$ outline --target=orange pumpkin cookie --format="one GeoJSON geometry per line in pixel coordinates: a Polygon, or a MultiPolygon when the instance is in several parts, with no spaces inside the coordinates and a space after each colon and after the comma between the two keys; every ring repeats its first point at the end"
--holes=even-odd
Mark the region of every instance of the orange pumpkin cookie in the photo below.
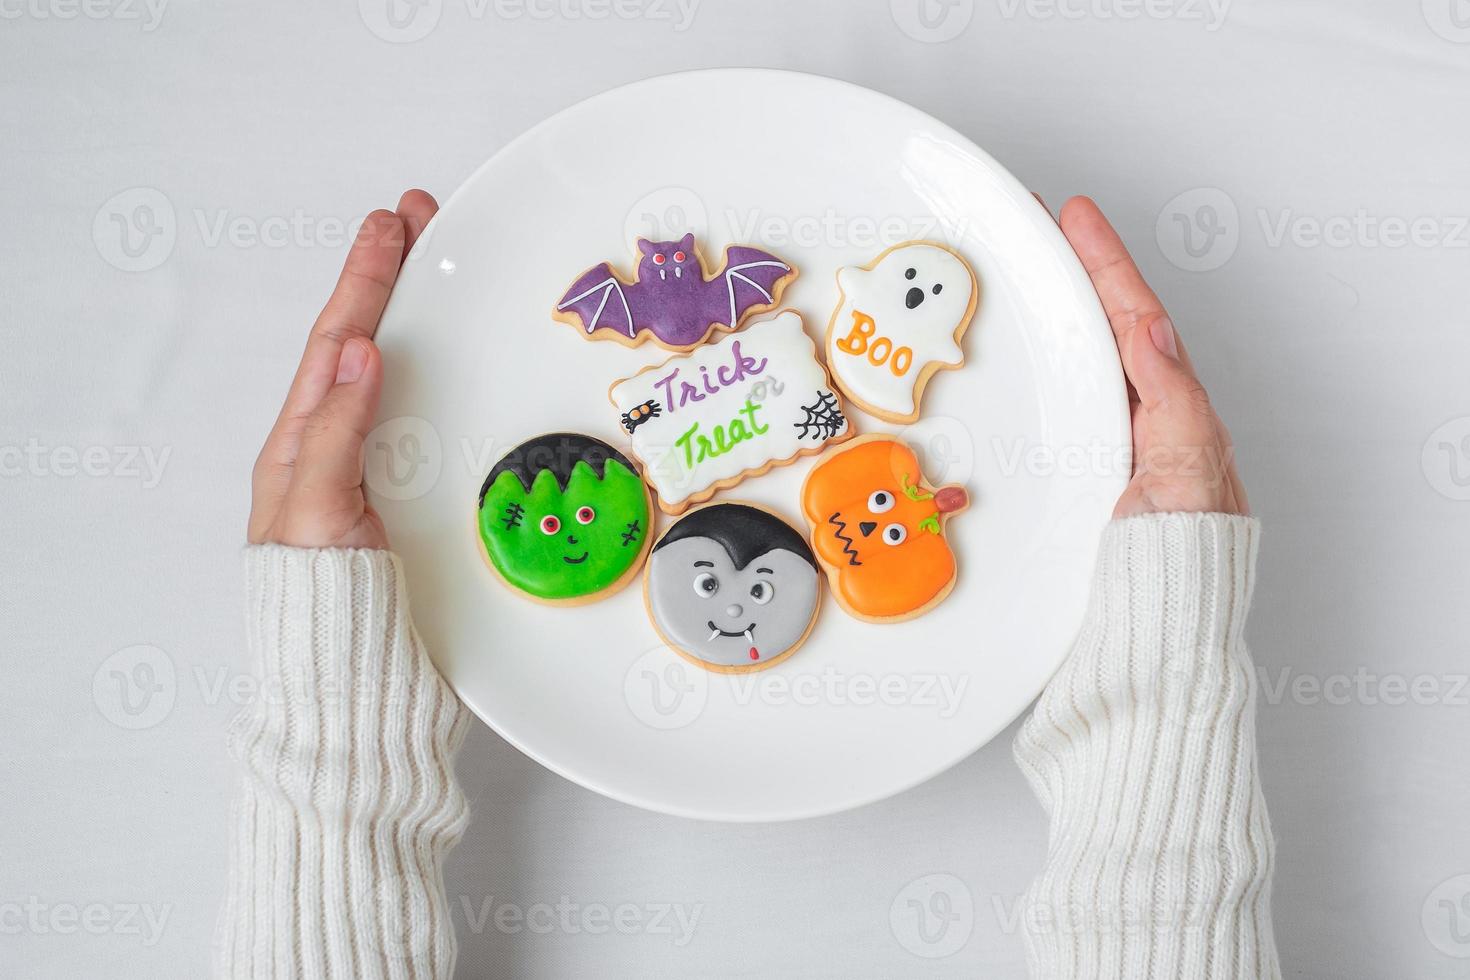
{"type": "Polygon", "coordinates": [[[808,474],[801,491],[802,510],[812,529],[812,545],[841,607],[854,617],[873,622],[895,622],[917,617],[942,601],[952,591],[957,575],[956,560],[945,533],[946,520],[969,505],[968,493],[960,486],[933,487],[923,479],[915,453],[901,441],[886,435],[869,435],[858,438],[826,454],[808,474]]]}

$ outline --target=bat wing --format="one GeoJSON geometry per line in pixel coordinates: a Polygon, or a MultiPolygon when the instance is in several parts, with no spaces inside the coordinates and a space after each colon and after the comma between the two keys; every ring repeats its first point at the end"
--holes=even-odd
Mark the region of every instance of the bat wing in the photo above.
{"type": "Polygon", "coordinates": [[[741,319],[751,308],[775,306],[782,288],[797,273],[790,265],[770,253],[752,247],[736,245],[726,251],[726,263],[721,278],[726,291],[728,319],[726,323],[732,327],[738,326],[741,319]]]}
{"type": "Polygon", "coordinates": [[[588,270],[571,285],[557,305],[557,312],[575,315],[588,335],[599,329],[609,329],[632,338],[636,334],[625,284],[616,275],[606,262],[588,270]]]}

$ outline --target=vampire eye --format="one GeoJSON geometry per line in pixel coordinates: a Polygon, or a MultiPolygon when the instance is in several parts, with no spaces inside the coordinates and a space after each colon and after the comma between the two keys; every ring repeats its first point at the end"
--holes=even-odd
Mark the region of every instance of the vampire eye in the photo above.
{"type": "Polygon", "coordinates": [[[916,276],[916,269],[912,268],[907,268],[904,274],[906,280],[913,280],[916,276]]]}
{"type": "Polygon", "coordinates": [[[764,605],[770,602],[774,596],[774,585],[768,581],[763,580],[759,580],[751,586],[749,593],[752,601],[759,605],[764,605]]]}
{"type": "Polygon", "coordinates": [[[674,261],[677,263],[681,263],[685,261],[687,256],[683,251],[676,251],[673,256],[674,261]]]}
{"type": "Polygon", "coordinates": [[[884,490],[879,490],[872,493],[868,499],[867,504],[869,511],[874,514],[882,514],[892,509],[895,501],[891,492],[884,490]]]}
{"type": "Polygon", "coordinates": [[[943,289],[942,283],[936,283],[931,290],[934,295],[939,295],[943,289]]]}
{"type": "Polygon", "coordinates": [[[702,573],[693,579],[693,587],[696,595],[705,598],[715,595],[719,589],[718,579],[710,573],[702,573]]]}
{"type": "Polygon", "coordinates": [[[584,525],[590,524],[596,518],[595,510],[589,506],[582,506],[576,512],[575,517],[578,523],[584,525]]]}
{"type": "Polygon", "coordinates": [[[554,535],[561,529],[561,523],[559,518],[554,515],[546,515],[541,520],[539,526],[543,534],[548,535],[554,535]]]}
{"type": "Polygon", "coordinates": [[[655,265],[663,265],[665,262],[665,256],[661,253],[657,253],[652,258],[655,265]]]}
{"type": "Polygon", "coordinates": [[[902,543],[907,538],[907,531],[904,525],[897,523],[891,523],[884,527],[882,533],[882,539],[884,543],[891,546],[895,546],[902,543]]]}

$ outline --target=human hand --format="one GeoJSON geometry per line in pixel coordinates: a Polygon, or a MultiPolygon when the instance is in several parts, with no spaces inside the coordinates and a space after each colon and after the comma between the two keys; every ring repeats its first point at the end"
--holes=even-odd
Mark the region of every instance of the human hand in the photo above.
{"type": "Polygon", "coordinates": [[[247,534],[250,544],[275,543],[299,547],[387,548],[388,544],[382,521],[366,501],[362,488],[364,442],[376,415],[382,381],[382,358],[372,339],[405,255],[439,207],[426,191],[409,190],[401,198],[396,211],[376,210],[367,217],[350,251],[334,291],[312,329],[286,400],[253,469],[252,505],[247,534]]]}
{"type": "Polygon", "coordinates": [[[1059,215],[1059,225],[1090,276],[1110,322],[1127,379],[1133,438],[1133,470],[1131,480],[1114,508],[1114,518],[1166,512],[1216,512],[1249,515],[1248,499],[1235,467],[1232,438],[1216,414],[1171,321],[1154,292],[1147,285],[1123,243],[1094,202],[1082,196],[1066,201],[1059,215]]]}

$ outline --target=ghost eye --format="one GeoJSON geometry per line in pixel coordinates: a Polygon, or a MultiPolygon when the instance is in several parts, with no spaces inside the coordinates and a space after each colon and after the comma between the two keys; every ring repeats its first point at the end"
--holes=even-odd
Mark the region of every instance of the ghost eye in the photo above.
{"type": "Polygon", "coordinates": [[[677,263],[681,263],[685,261],[687,256],[683,251],[676,251],[673,256],[674,261],[677,263]]]}
{"type": "Polygon", "coordinates": [[[916,269],[912,268],[907,268],[904,274],[905,279],[911,280],[916,277],[916,269]]]}
{"type": "Polygon", "coordinates": [[[561,523],[558,517],[554,515],[546,515],[541,520],[539,526],[543,534],[548,535],[556,534],[561,529],[561,523]]]}
{"type": "Polygon", "coordinates": [[[881,514],[891,510],[894,505],[894,497],[891,492],[884,490],[879,490],[872,493],[868,499],[867,504],[869,511],[874,514],[881,514]]]}
{"type": "Polygon", "coordinates": [[[652,258],[655,265],[663,265],[665,262],[665,256],[661,253],[657,253],[652,258]]]}
{"type": "Polygon", "coordinates": [[[774,586],[770,582],[763,580],[759,580],[752,585],[749,593],[752,600],[759,605],[764,605],[770,602],[774,596],[774,586]]]}
{"type": "Polygon", "coordinates": [[[895,546],[902,543],[907,538],[907,531],[904,525],[897,523],[891,523],[884,527],[882,533],[882,540],[886,545],[895,546]]]}
{"type": "Polygon", "coordinates": [[[942,283],[936,283],[931,290],[934,295],[939,295],[941,292],[943,287],[942,283]]]}
{"type": "Polygon", "coordinates": [[[705,598],[712,596],[719,591],[719,580],[711,573],[702,573],[693,579],[693,588],[696,595],[705,598]]]}
{"type": "Polygon", "coordinates": [[[596,516],[595,510],[589,506],[582,506],[576,512],[575,516],[578,523],[584,525],[592,523],[596,516]]]}

